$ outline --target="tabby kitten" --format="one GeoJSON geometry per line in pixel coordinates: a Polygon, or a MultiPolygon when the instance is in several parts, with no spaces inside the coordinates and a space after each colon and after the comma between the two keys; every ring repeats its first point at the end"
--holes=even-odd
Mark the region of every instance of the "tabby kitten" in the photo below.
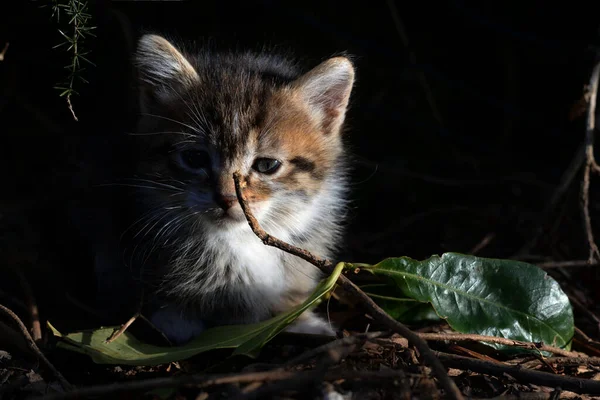
{"type": "MultiPolygon", "coordinates": [[[[339,243],[345,202],[346,180],[341,132],[354,79],[353,65],[346,57],[333,57],[302,75],[290,61],[265,54],[187,54],[160,35],[147,34],[140,39],[135,59],[140,79],[141,117],[134,139],[136,172],[137,184],[138,216],[130,230],[138,240],[132,258],[139,263],[156,299],[151,321],[174,342],[182,343],[196,335],[208,325],[251,323],[267,319],[304,301],[322,276],[319,270],[305,261],[263,244],[250,229],[237,201],[232,174],[239,170],[247,183],[244,191],[253,213],[266,231],[282,240],[305,249],[321,257],[330,257],[339,243]]],[[[301,332],[332,333],[329,323],[307,311],[289,330],[301,332]]]]}

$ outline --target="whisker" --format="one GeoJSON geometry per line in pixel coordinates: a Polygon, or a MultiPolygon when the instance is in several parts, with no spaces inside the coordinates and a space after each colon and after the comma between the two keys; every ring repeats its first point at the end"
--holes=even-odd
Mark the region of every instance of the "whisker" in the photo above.
{"type": "Polygon", "coordinates": [[[141,113],[141,115],[149,116],[166,120],[179,124],[191,130],[200,135],[203,135],[203,132],[197,128],[177,120],[162,116],[148,113],[141,113]]]}
{"type": "MultiPolygon", "coordinates": [[[[144,182],[157,185],[163,187],[181,191],[183,190],[183,188],[177,187],[164,182],[160,182],[147,179],[139,178],[129,178],[126,180],[144,182]]],[[[182,186],[186,184],[184,183],[179,181],[173,180],[168,180],[173,182],[180,183],[182,186]]]]}
{"type": "Polygon", "coordinates": [[[184,190],[180,188],[159,185],[153,186],[133,184],[119,183],[109,183],[105,184],[92,185],[94,187],[128,187],[142,189],[160,190],[167,191],[172,191],[183,192],[184,190]]]}
{"type": "Polygon", "coordinates": [[[126,132],[127,135],[132,136],[149,136],[165,134],[171,134],[180,135],[188,137],[195,137],[194,135],[187,132],[179,131],[160,131],[158,132],[139,133],[137,132],[126,132]]]}

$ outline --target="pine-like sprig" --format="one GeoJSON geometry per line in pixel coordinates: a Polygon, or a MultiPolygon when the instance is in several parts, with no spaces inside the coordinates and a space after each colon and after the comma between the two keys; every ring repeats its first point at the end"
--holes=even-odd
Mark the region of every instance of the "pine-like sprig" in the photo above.
{"type": "Polygon", "coordinates": [[[69,108],[75,120],[78,120],[72,105],[71,97],[79,93],[75,90],[77,80],[83,83],[89,83],[81,74],[86,69],[81,65],[84,63],[95,65],[86,57],[89,53],[84,46],[85,39],[89,36],[95,36],[92,31],[97,27],[90,25],[91,14],[88,13],[88,3],[84,0],[68,0],[64,1],[52,0],[52,16],[58,23],[63,15],[68,18],[68,26],[66,30],[57,29],[65,41],[53,47],[56,48],[63,48],[72,54],[71,62],[64,67],[68,72],[66,79],[54,87],[60,91],[60,96],[65,97],[69,108]]]}

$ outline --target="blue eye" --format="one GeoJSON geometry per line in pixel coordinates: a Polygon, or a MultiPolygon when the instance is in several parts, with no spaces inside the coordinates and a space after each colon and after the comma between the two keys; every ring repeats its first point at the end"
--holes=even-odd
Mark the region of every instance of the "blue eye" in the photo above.
{"type": "Polygon", "coordinates": [[[204,150],[192,149],[186,149],[178,152],[176,156],[179,166],[183,169],[190,172],[200,172],[207,169],[210,169],[211,163],[210,157],[208,153],[204,150]]]}
{"type": "Polygon", "coordinates": [[[276,172],[280,168],[282,164],[281,162],[275,159],[265,158],[259,158],[255,160],[255,161],[252,167],[254,169],[258,172],[265,174],[272,174],[276,172]]]}

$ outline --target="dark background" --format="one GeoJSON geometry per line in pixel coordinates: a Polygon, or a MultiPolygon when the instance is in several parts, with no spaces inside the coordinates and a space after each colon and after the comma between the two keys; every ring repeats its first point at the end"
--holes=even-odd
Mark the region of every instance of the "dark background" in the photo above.
{"type": "MultiPolygon", "coordinates": [[[[62,48],[52,48],[63,41],[57,29],[66,29],[66,17],[57,23],[42,2],[24,1],[11,2],[18,10],[3,13],[0,29],[0,46],[10,41],[5,60],[0,62],[0,248],[5,264],[46,263],[52,276],[64,268],[82,272],[89,268],[84,241],[70,229],[64,210],[66,202],[87,186],[86,161],[119,153],[112,139],[133,128],[136,99],[132,95],[129,56],[141,31],[173,33],[185,39],[200,39],[225,48],[259,48],[268,43],[292,51],[309,67],[340,51],[355,55],[357,81],[348,118],[348,142],[354,158],[352,205],[345,251],[339,258],[350,261],[375,262],[390,256],[405,255],[421,259],[437,253],[452,251],[499,258],[520,257],[531,261],[587,259],[588,251],[580,210],[580,171],[556,204],[545,210],[561,179],[584,140],[585,114],[575,114],[595,62],[599,43],[599,14],[582,3],[448,1],[400,2],[274,1],[90,2],[91,24],[96,26],[95,35],[84,43],[95,66],[86,65],[82,74],[90,83],[77,83],[73,105],[79,121],[75,123],[65,101],[53,87],[65,78],[70,55],[62,48]],[[475,249],[487,236],[488,245],[475,249]]],[[[597,268],[582,268],[578,280],[592,289],[598,278],[597,268]]],[[[591,217],[600,222],[599,205],[598,180],[592,179],[591,217]]]]}

